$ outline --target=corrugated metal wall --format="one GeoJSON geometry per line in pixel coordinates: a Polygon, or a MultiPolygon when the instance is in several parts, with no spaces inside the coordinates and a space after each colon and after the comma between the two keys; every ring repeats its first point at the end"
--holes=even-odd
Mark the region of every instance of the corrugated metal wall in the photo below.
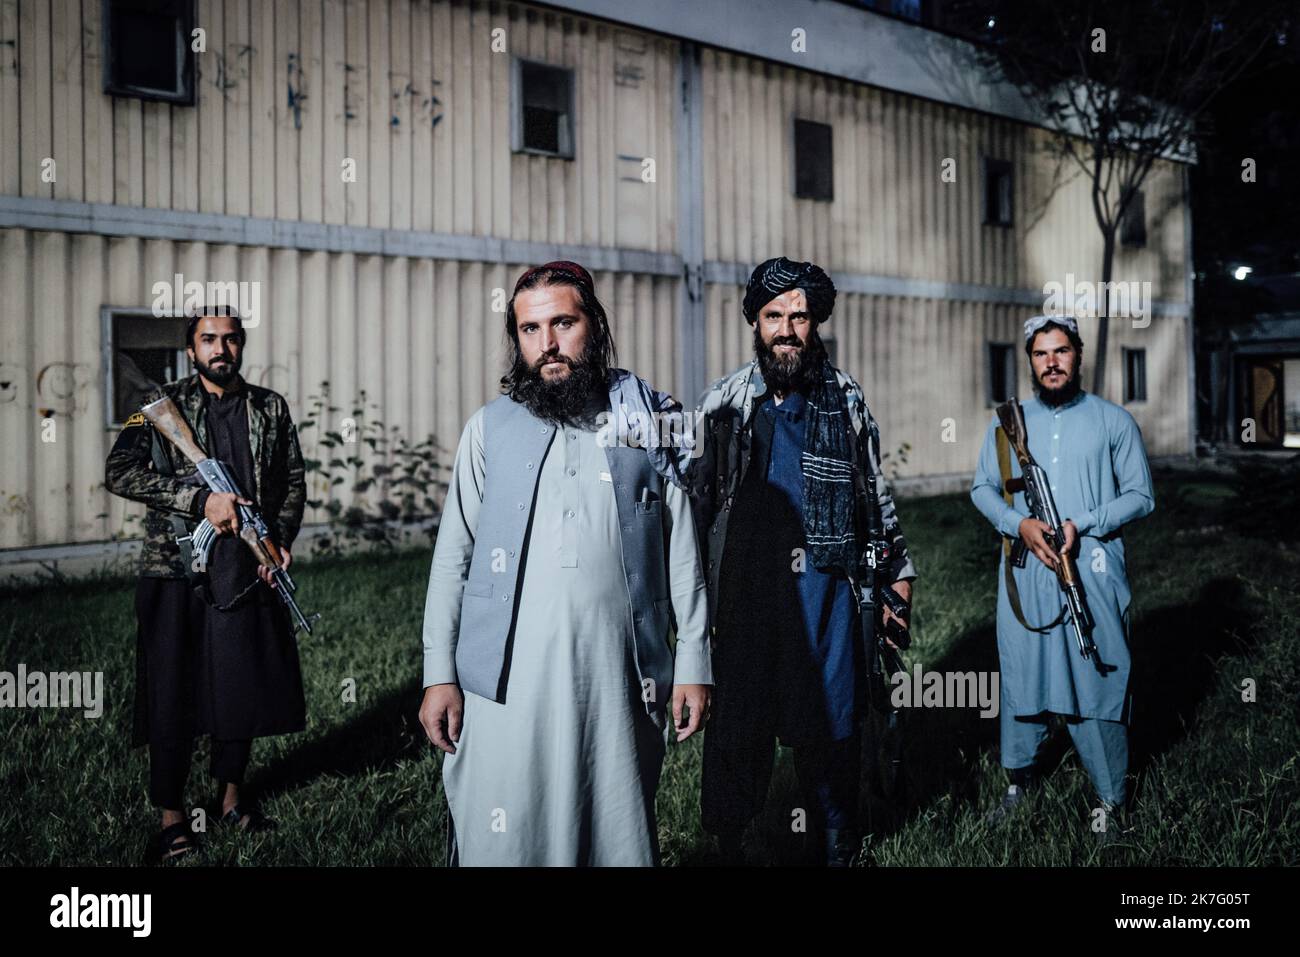
{"type": "MultiPolygon", "coordinates": [[[[526,264],[484,264],[129,239],[0,229],[0,289],[4,289],[4,321],[0,323],[0,432],[5,438],[5,454],[0,457],[0,547],[103,539],[124,528],[124,502],[102,489],[104,461],[117,432],[107,430],[99,313],[101,305],[148,306],[153,282],[181,271],[188,281],[236,275],[261,283],[261,322],[249,334],[244,366],[247,379],[285,394],[299,420],[321,382],[328,379],[336,403],[346,409],[363,388],[380,419],[415,440],[434,434],[450,462],[466,418],[496,392],[505,357],[504,315],[491,311],[493,288],[507,289],[526,264]],[[53,441],[43,441],[46,417],[54,422],[53,441]]],[[[596,276],[599,297],[609,306],[620,360],[662,384],[672,381],[675,344],[670,334],[677,293],[673,279],[604,273],[596,276]]]]}
{"type": "Polygon", "coordinates": [[[0,194],[368,226],[510,237],[514,239],[669,250],[674,246],[676,205],[672,164],[676,42],[582,18],[512,4],[406,0],[199,0],[197,24],[206,30],[208,52],[198,56],[198,106],[176,106],[102,94],[100,0],[0,0],[0,39],[17,39],[13,52],[0,51],[0,194]],[[509,86],[512,54],[575,70],[577,134],[573,161],[510,152],[509,86]],[[641,181],[642,157],[656,158],[656,183],[641,181]],[[56,158],[57,181],[41,182],[41,160],[56,158]],[[357,182],[342,182],[343,158],[357,161],[357,182]],[[492,52],[492,30],[502,28],[508,53],[492,52]]]}
{"type": "MultiPolygon", "coordinates": [[[[704,96],[705,259],[753,264],[783,252],[840,271],[1038,289],[1048,280],[1064,281],[1067,271],[1081,278],[1099,278],[1102,245],[1091,204],[1089,181],[1070,160],[1059,162],[1046,150],[1051,138],[1042,129],[719,51],[705,50],[701,61],[704,96]],[[834,202],[794,198],[792,122],[795,117],[832,125],[834,202]],[[982,224],[981,158],[985,155],[1013,162],[1014,222],[1010,228],[982,224]],[[955,183],[940,181],[944,158],[955,158],[955,183]]],[[[1163,161],[1154,167],[1145,184],[1148,240],[1145,248],[1118,251],[1114,279],[1151,279],[1155,299],[1184,300],[1184,230],[1180,167],[1163,161]]]]}
{"type": "MultiPolygon", "coordinates": [[[[520,4],[437,0],[198,0],[198,23],[208,32],[194,108],[102,94],[100,0],[0,0],[0,195],[40,198],[678,254],[677,40],[520,4]],[[492,29],[503,28],[509,53],[576,69],[576,159],[527,156],[510,152],[509,55],[491,52],[492,29]],[[341,182],[343,158],[357,160],[357,182],[341,182]],[[41,160],[57,160],[56,182],[41,181],[41,160]],[[641,181],[642,157],[655,159],[656,182],[641,181]]],[[[0,229],[0,424],[8,453],[0,459],[0,548],[99,540],[123,530],[124,506],[101,489],[103,461],[115,434],[106,430],[100,307],[148,307],[158,280],[262,282],[262,326],[250,333],[246,370],[252,380],[287,394],[299,418],[322,379],[345,402],[364,387],[384,420],[417,439],[432,432],[451,455],[467,415],[495,393],[503,356],[502,314],[490,311],[493,289],[506,289],[526,264],[442,260],[0,229]],[[55,442],[40,440],[45,417],[55,421],[55,442]]],[[[1054,163],[1040,152],[1047,135],[1023,125],[705,48],[701,58],[703,259],[724,268],[782,254],[818,261],[836,273],[1031,289],[1096,269],[1101,249],[1083,180],[1066,167],[1053,193],[1054,163]],[[833,124],[836,201],[827,204],[793,198],[791,124],[795,116],[833,124]],[[1015,162],[1015,226],[982,226],[979,169],[984,152],[1015,162]],[[939,163],[955,156],[959,182],[940,183],[939,163]]],[[[831,327],[841,365],[862,382],[890,449],[911,442],[907,476],[969,472],[986,418],[984,352],[987,339],[1014,341],[1024,306],[844,292],[831,327]],[[939,442],[940,422],[957,419],[956,443],[939,442]]],[[[622,363],[689,402],[679,377],[679,277],[601,272],[598,291],[610,310],[622,363]]],[[[1185,322],[1170,317],[1142,332],[1114,322],[1110,366],[1116,390],[1123,344],[1146,346],[1150,401],[1132,406],[1154,455],[1187,451],[1187,379],[1185,322]]],[[[1115,278],[1150,278],[1155,299],[1182,300],[1186,267],[1180,169],[1162,163],[1147,184],[1148,247],[1121,252],[1115,278]]],[[[736,285],[706,284],[706,363],[711,377],[729,371],[751,355],[736,285]]]]}

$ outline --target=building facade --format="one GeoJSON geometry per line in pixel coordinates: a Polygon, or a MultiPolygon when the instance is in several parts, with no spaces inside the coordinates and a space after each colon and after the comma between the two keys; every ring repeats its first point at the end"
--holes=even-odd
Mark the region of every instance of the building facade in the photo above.
{"type": "MultiPolygon", "coordinates": [[[[145,383],[186,373],[178,313],[187,284],[233,283],[256,302],[245,357],[246,378],[285,394],[300,419],[324,381],[341,407],[364,391],[376,417],[415,440],[433,435],[449,461],[466,417],[496,393],[505,355],[504,296],[525,266],[560,257],[588,264],[610,311],[620,362],[686,401],[752,353],[739,303],[750,268],[773,254],[819,262],[841,292],[827,335],[837,363],[862,382],[889,449],[911,448],[892,462],[902,488],[955,489],[970,473],[996,398],[1031,394],[1018,328],[1025,317],[1043,311],[1045,286],[1098,272],[1102,250],[1085,180],[1059,162],[1023,104],[963,68],[962,41],[866,10],[817,0],[634,4],[595,0],[547,6],[474,0],[201,0],[158,5],[102,0],[0,0],[0,430],[0,557],[25,560],[123,536],[134,509],[102,488],[104,456],[145,383]]],[[[1191,452],[1190,222],[1183,165],[1161,160],[1146,181],[1141,235],[1118,251],[1115,279],[1151,285],[1145,320],[1112,319],[1106,395],[1134,412],[1154,457],[1191,452]]]]}

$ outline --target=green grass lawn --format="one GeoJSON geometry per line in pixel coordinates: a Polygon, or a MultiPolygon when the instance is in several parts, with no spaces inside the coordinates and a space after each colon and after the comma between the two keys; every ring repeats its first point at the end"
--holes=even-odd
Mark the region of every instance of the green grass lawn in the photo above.
{"type": "MultiPolygon", "coordinates": [[[[867,862],[883,865],[1295,865],[1300,844],[1300,555],[1269,537],[1233,534],[1242,501],[1219,479],[1161,476],[1156,514],[1133,528],[1127,539],[1133,587],[1135,828],[1118,844],[1098,850],[1088,828],[1093,793],[1061,730],[1054,739],[1050,776],[1033,807],[1007,827],[991,831],[981,817],[1005,785],[997,760],[997,722],[970,710],[913,710],[906,714],[901,788],[885,789],[870,759],[863,773],[867,862]],[[1256,701],[1241,700],[1245,680],[1254,681],[1256,701]]],[[[414,718],[419,696],[420,625],[430,556],[421,552],[304,563],[295,568],[302,604],[324,615],[314,635],[299,641],[309,710],[306,733],[256,742],[249,785],[281,826],[274,834],[239,837],[210,829],[205,864],[426,865],[443,862],[445,817],[438,766],[414,718]],[[345,680],[355,679],[357,703],[343,702],[345,680]]],[[[128,749],[135,663],[133,581],[118,579],[4,592],[0,670],[104,671],[105,707],[99,720],[60,709],[0,710],[0,864],[137,864],[157,818],[148,804],[146,752],[128,749]]],[[[931,670],[995,670],[996,541],[965,495],[902,502],[899,509],[921,574],[910,658],[931,670]]],[[[700,739],[670,747],[657,799],[664,863],[695,866],[715,860],[699,822],[700,739]]],[[[751,863],[800,863],[810,859],[804,835],[790,833],[790,808],[801,805],[791,762],[782,750],[767,806],[746,841],[751,863]]],[[[206,743],[197,748],[188,794],[193,802],[211,803],[206,743]]]]}

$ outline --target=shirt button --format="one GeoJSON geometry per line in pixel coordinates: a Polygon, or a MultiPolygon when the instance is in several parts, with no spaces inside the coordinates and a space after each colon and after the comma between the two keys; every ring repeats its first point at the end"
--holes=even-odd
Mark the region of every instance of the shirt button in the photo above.
{"type": "Polygon", "coordinates": [[[547,434],[549,429],[545,427],[541,427],[540,430],[541,434],[547,434]]]}
{"type": "Polygon", "coordinates": [[[534,467],[534,463],[530,462],[529,461],[526,465],[527,469],[532,470],[534,467]]]}
{"type": "Polygon", "coordinates": [[[577,436],[573,433],[569,433],[568,435],[568,439],[571,440],[576,440],[577,436]]]}
{"type": "Polygon", "coordinates": [[[1052,460],[1053,463],[1057,463],[1058,460],[1055,456],[1052,460]]]}
{"type": "Polygon", "coordinates": [[[519,510],[523,510],[525,508],[525,504],[521,502],[522,503],[518,503],[517,507],[519,510]]]}
{"type": "Polygon", "coordinates": [[[510,597],[511,597],[509,593],[505,593],[502,597],[502,601],[505,602],[509,601],[510,597]]]}
{"type": "Polygon", "coordinates": [[[568,471],[568,475],[571,476],[575,476],[576,474],[576,470],[571,468],[568,471]]]}
{"type": "MultiPolygon", "coordinates": [[[[1053,439],[1059,439],[1059,434],[1054,434],[1053,437],[1053,439]]],[[[531,463],[530,466],[531,468],[531,463]]]]}
{"type": "Polygon", "coordinates": [[[566,512],[567,517],[572,518],[573,518],[575,514],[574,510],[571,509],[566,512]]]}

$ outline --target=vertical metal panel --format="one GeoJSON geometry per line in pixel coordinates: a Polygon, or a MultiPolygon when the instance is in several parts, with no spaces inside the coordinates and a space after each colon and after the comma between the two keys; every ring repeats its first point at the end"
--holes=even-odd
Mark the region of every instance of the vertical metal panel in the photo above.
{"type": "MultiPolygon", "coordinates": [[[[205,30],[207,52],[196,57],[197,83],[196,113],[199,127],[198,145],[199,149],[198,167],[199,209],[205,212],[226,213],[225,190],[225,99],[222,87],[224,73],[219,67],[224,56],[224,0],[198,0],[198,25],[205,30]]],[[[123,108],[136,101],[114,97],[115,114],[119,105],[123,108]]],[[[127,201],[119,196],[116,201],[122,203],[127,201]]]]}
{"type": "Polygon", "coordinates": [[[13,135],[12,131],[21,131],[19,49],[19,21],[18,0],[0,0],[0,128],[11,132],[0,138],[0,193],[15,195],[21,193],[20,136],[13,135]]]}
{"type": "MultiPolygon", "coordinates": [[[[358,225],[367,225],[370,210],[369,191],[375,178],[376,169],[371,163],[368,121],[371,113],[370,104],[371,65],[368,60],[368,0],[347,0],[345,10],[346,29],[343,38],[343,112],[339,121],[343,126],[343,157],[355,163],[355,181],[344,182],[342,189],[346,223],[358,225]]],[[[336,77],[341,67],[331,64],[327,69],[332,77],[336,77]]]]}
{"type": "MultiPolygon", "coordinates": [[[[270,215],[277,207],[278,184],[275,152],[277,148],[277,105],[288,101],[285,86],[287,71],[285,61],[277,57],[276,5],[270,0],[251,0],[248,14],[249,46],[249,117],[251,154],[250,163],[250,208],[260,215],[270,215]]],[[[282,24],[283,33],[297,35],[297,23],[282,24]]],[[[296,182],[288,198],[289,203],[296,200],[296,182]]]]}
{"type": "Polygon", "coordinates": [[[391,118],[387,124],[390,143],[389,174],[391,213],[390,227],[396,229],[411,229],[413,221],[413,197],[412,162],[415,146],[416,86],[411,67],[410,33],[413,20],[411,4],[398,0],[391,3],[387,40],[390,52],[389,81],[391,118]]]}
{"type": "Polygon", "coordinates": [[[411,93],[409,106],[408,133],[411,142],[409,175],[411,183],[411,228],[428,231],[433,229],[433,139],[437,134],[434,119],[440,113],[434,102],[442,90],[435,83],[431,37],[432,11],[427,4],[413,4],[410,8],[407,59],[409,64],[411,93]]]}
{"type": "Polygon", "coordinates": [[[23,195],[51,197],[52,185],[41,181],[41,161],[53,153],[50,76],[50,28],[48,3],[27,2],[19,4],[18,12],[19,20],[16,38],[19,58],[19,102],[20,179],[23,195]]]}
{"type": "Polygon", "coordinates": [[[27,232],[23,230],[0,230],[0,287],[5,290],[2,307],[6,321],[0,322],[0,434],[4,435],[8,453],[0,458],[0,545],[12,547],[32,540],[30,505],[27,499],[27,464],[31,458],[31,445],[35,435],[32,423],[33,398],[28,345],[30,325],[27,314],[29,281],[28,274],[27,232]]]}
{"type": "Polygon", "coordinates": [[[52,59],[52,86],[54,127],[52,156],[57,162],[57,179],[54,184],[53,196],[80,201],[84,195],[82,154],[82,86],[81,82],[82,52],[81,10],[79,0],[51,0],[51,48],[61,54],[52,59]]]}
{"type": "Polygon", "coordinates": [[[316,109],[307,108],[311,102],[304,104],[301,154],[304,166],[315,165],[310,150],[320,148],[319,174],[308,173],[303,180],[303,218],[310,218],[317,210],[324,223],[339,224],[347,222],[345,186],[341,179],[341,165],[348,152],[345,140],[347,105],[346,98],[353,75],[347,68],[344,36],[346,31],[345,0],[324,0],[319,16],[312,10],[304,8],[304,21],[313,37],[319,32],[319,48],[315,40],[310,43],[307,80],[316,100],[316,109]],[[340,72],[345,82],[339,82],[340,72]]]}
{"type": "Polygon", "coordinates": [[[359,55],[364,57],[368,68],[365,105],[365,135],[368,141],[368,162],[357,179],[366,178],[368,190],[368,212],[363,210],[360,222],[383,229],[392,225],[391,153],[396,144],[389,142],[401,135],[391,124],[398,104],[390,74],[389,48],[390,44],[388,0],[371,0],[363,5],[367,18],[359,48],[359,55]]]}

